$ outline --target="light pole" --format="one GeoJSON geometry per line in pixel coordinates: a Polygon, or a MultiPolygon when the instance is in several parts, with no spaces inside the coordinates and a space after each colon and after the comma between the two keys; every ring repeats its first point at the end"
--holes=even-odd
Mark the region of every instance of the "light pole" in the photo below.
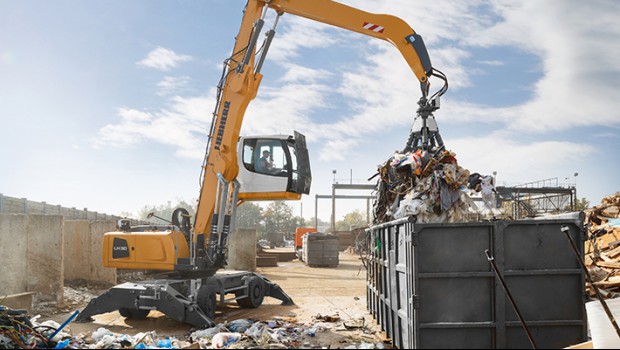
{"type": "Polygon", "coordinates": [[[332,210],[331,221],[332,235],[335,231],[335,194],[336,174],[336,170],[333,170],[333,175],[332,194],[332,210]]]}
{"type": "Polygon", "coordinates": [[[576,188],[577,184],[576,182],[577,180],[578,172],[574,172],[574,190],[573,188],[574,193],[576,206],[578,205],[579,201],[578,197],[577,196],[577,192],[576,188]]]}
{"type": "Polygon", "coordinates": [[[577,182],[576,184],[578,173],[579,172],[575,172],[573,176],[574,176],[574,186],[576,189],[577,182]]]}

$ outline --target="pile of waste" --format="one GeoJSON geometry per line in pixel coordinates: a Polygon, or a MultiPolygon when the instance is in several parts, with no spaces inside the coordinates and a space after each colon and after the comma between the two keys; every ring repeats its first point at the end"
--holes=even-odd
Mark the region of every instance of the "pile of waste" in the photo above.
{"type": "MultiPolygon", "coordinates": [[[[603,198],[600,204],[584,211],[586,215],[585,221],[588,228],[588,240],[585,244],[585,263],[588,268],[594,283],[599,289],[602,295],[607,298],[613,298],[620,297],[620,192],[616,192],[614,195],[610,195],[603,198]]],[[[591,296],[595,294],[594,290],[588,285],[587,287],[591,296]]]]}
{"type": "Polygon", "coordinates": [[[4,349],[17,348],[50,348],[51,342],[48,338],[49,328],[37,324],[33,324],[26,314],[26,310],[16,310],[0,305],[0,348],[4,349]]]}
{"type": "MultiPolygon", "coordinates": [[[[16,310],[0,305],[0,349],[26,348],[37,349],[161,349],[217,349],[221,348],[236,349],[251,348],[274,349],[307,348],[323,348],[321,344],[311,341],[317,333],[329,330],[368,330],[362,317],[342,321],[339,315],[316,315],[310,323],[302,324],[276,317],[267,321],[255,321],[248,319],[242,319],[221,323],[211,328],[196,330],[181,338],[158,335],[155,331],[141,332],[134,335],[120,334],[101,327],[90,334],[83,333],[73,336],[68,325],[72,317],[61,325],[51,320],[40,323],[37,321],[40,316],[29,318],[25,310],[16,310]]],[[[357,341],[351,340],[347,348],[384,349],[383,342],[363,341],[363,337],[374,339],[362,333],[357,341]]]]}
{"type": "Polygon", "coordinates": [[[379,177],[374,205],[374,225],[412,215],[416,216],[416,221],[422,223],[466,222],[486,217],[497,216],[499,212],[496,207],[494,176],[484,176],[477,173],[472,173],[458,164],[455,153],[447,150],[441,151],[431,155],[419,150],[403,153],[397,152],[378,168],[379,177]],[[479,209],[470,196],[477,193],[481,195],[483,207],[479,209]]]}

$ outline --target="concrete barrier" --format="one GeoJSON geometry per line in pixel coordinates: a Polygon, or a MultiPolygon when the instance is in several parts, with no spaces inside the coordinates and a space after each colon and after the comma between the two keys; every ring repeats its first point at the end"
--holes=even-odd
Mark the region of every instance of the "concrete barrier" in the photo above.
{"type": "Polygon", "coordinates": [[[55,301],[61,304],[63,297],[64,280],[63,259],[64,255],[63,232],[63,216],[50,215],[0,214],[0,255],[2,270],[0,274],[0,295],[17,294],[27,292],[35,292],[35,301],[55,301]]]}
{"type": "Polygon", "coordinates": [[[71,281],[83,279],[88,279],[90,272],[89,267],[91,263],[90,250],[90,222],[85,220],[69,220],[65,222],[64,232],[65,236],[64,244],[65,246],[65,262],[64,269],[66,281],[71,281]]]}
{"type": "Polygon", "coordinates": [[[102,267],[102,239],[104,232],[114,231],[116,222],[112,220],[89,221],[85,220],[65,220],[59,215],[7,214],[0,214],[0,299],[4,296],[31,292],[34,293],[34,302],[54,301],[60,304],[63,300],[64,281],[81,280],[112,285],[116,284],[116,269],[102,267]]]}
{"type": "Polygon", "coordinates": [[[256,271],[256,229],[236,229],[228,240],[228,264],[227,268],[236,270],[249,271],[256,271]]]}
{"type": "Polygon", "coordinates": [[[25,309],[30,312],[32,309],[34,292],[27,292],[23,293],[8,295],[0,295],[0,304],[13,309],[25,309]]]}
{"type": "Polygon", "coordinates": [[[103,245],[102,238],[104,233],[115,230],[115,220],[109,220],[91,221],[83,220],[67,220],[65,223],[65,280],[69,281],[82,280],[90,282],[108,284],[116,284],[116,268],[104,268],[102,263],[103,245]]]}
{"type": "Polygon", "coordinates": [[[116,220],[101,220],[99,221],[91,221],[90,226],[90,251],[89,274],[91,280],[100,282],[109,283],[115,285],[117,282],[117,275],[116,268],[109,268],[103,267],[103,236],[106,232],[115,231],[116,227],[116,220]]]}

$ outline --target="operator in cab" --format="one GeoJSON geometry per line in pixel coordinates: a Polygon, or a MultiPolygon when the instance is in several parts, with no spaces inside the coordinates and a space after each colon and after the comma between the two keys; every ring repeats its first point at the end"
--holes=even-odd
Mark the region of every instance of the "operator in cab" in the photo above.
{"type": "Polygon", "coordinates": [[[272,172],[271,171],[273,167],[273,165],[270,159],[270,153],[267,149],[262,152],[262,157],[258,159],[256,166],[256,171],[262,173],[268,174],[272,172]]]}

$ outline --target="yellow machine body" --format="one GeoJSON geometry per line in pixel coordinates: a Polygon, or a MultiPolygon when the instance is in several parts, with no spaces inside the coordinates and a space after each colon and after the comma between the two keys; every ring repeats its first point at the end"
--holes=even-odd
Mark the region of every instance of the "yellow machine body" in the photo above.
{"type": "Polygon", "coordinates": [[[185,258],[189,257],[189,249],[187,241],[181,231],[164,230],[162,231],[128,232],[120,231],[105,233],[103,240],[103,266],[108,267],[131,269],[146,269],[172,271],[174,270],[178,258],[185,258]]]}

